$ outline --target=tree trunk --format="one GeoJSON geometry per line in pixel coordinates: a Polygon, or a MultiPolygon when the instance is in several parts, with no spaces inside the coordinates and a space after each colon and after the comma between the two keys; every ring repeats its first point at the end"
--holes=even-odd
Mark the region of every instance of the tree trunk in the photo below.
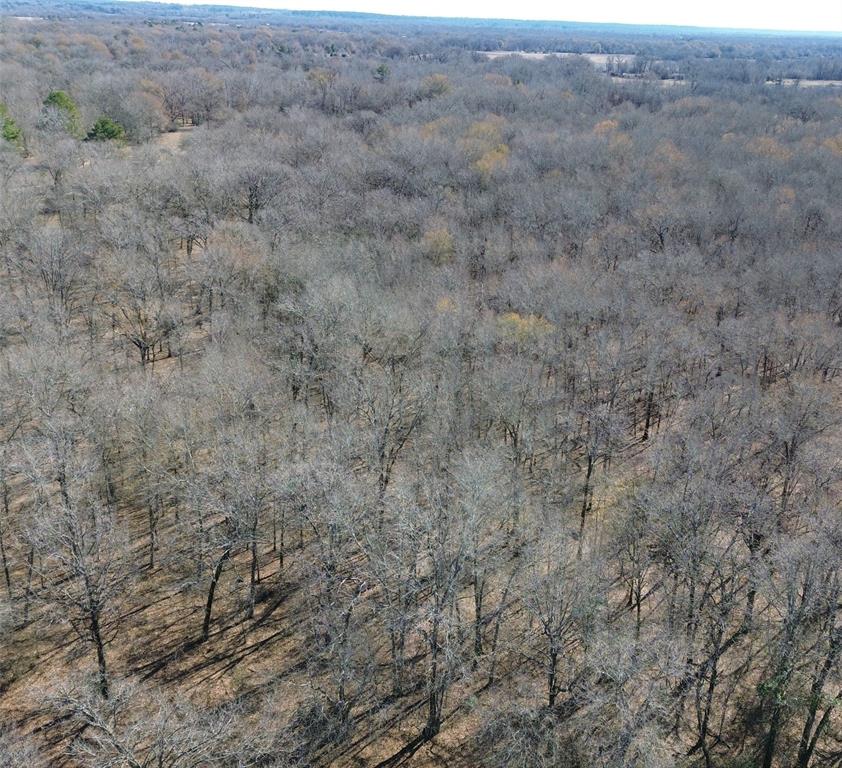
{"type": "Polygon", "coordinates": [[[96,648],[98,667],[98,676],[100,693],[106,700],[109,696],[109,684],[104,646],[102,636],[98,610],[92,610],[90,616],[90,631],[96,648]]]}
{"type": "Polygon", "coordinates": [[[2,564],[7,591],[9,600],[12,601],[12,591],[10,574],[10,570],[7,557],[4,538],[4,533],[2,527],[0,527],[0,559],[2,559],[2,564]]]}
{"type": "Polygon", "coordinates": [[[439,733],[442,719],[443,687],[439,673],[439,654],[440,650],[438,640],[440,618],[436,612],[431,630],[429,642],[432,656],[428,684],[428,716],[422,734],[424,740],[432,739],[439,733]]]}
{"type": "Polygon", "coordinates": [[[651,390],[647,393],[646,404],[644,426],[642,438],[643,441],[648,441],[653,407],[653,393],[651,390]]]}
{"type": "Polygon", "coordinates": [[[506,602],[510,588],[516,574],[516,570],[512,570],[500,599],[496,613],[494,625],[494,630],[492,634],[490,652],[491,661],[487,683],[489,686],[494,683],[497,663],[497,649],[502,619],[506,604],[506,602]]]}
{"type": "Polygon", "coordinates": [[[32,581],[34,562],[34,547],[30,547],[27,559],[27,580],[25,593],[24,612],[23,623],[26,624],[28,620],[29,611],[32,592],[32,581]]]}
{"type": "Polygon", "coordinates": [[[475,606],[474,627],[474,650],[473,669],[476,669],[479,659],[483,653],[483,635],[482,631],[484,590],[485,586],[484,580],[474,573],[473,583],[474,587],[474,602],[475,606]]]}
{"type": "Polygon", "coordinates": [[[551,648],[548,657],[547,679],[548,687],[548,706],[551,708],[555,706],[558,690],[557,676],[558,652],[555,648],[551,648]]]}
{"type": "Polygon", "coordinates": [[[248,619],[253,619],[255,610],[256,592],[256,588],[259,577],[256,532],[253,532],[251,546],[250,582],[249,591],[248,619]]]}
{"type": "Polygon", "coordinates": [[[399,629],[391,629],[390,636],[390,641],[392,660],[392,695],[397,698],[403,694],[403,680],[405,661],[405,630],[402,623],[399,629]]]}
{"type": "MultiPolygon", "coordinates": [[[[8,562],[5,545],[3,526],[0,525],[0,557],[2,557],[2,563],[9,600],[12,601],[12,591],[10,573],[10,568],[8,562]]],[[[4,518],[8,521],[10,508],[9,488],[4,478],[3,485],[3,506],[4,518]]]]}
{"type": "Polygon", "coordinates": [[[763,751],[762,768],[772,768],[780,725],[781,709],[779,705],[775,705],[767,734],[764,743],[763,751]]]}
{"type": "Polygon", "coordinates": [[[823,717],[813,731],[825,683],[834,666],[842,648],[842,628],[833,627],[831,631],[831,640],[828,650],[821,668],[814,678],[808,700],[808,710],[801,736],[798,753],[798,768],[808,768],[814,750],[822,729],[826,723],[823,717]]]}
{"type": "Polygon", "coordinates": [[[202,643],[208,639],[215,591],[225,563],[229,558],[231,554],[231,547],[227,547],[217,562],[214,569],[209,587],[205,608],[201,639],[202,643]]]}
{"type": "Polygon", "coordinates": [[[148,521],[149,549],[148,566],[150,571],[154,570],[155,562],[155,551],[157,540],[157,526],[159,511],[158,505],[159,501],[156,493],[156,498],[148,506],[148,521]]]}
{"type": "Polygon", "coordinates": [[[586,517],[590,509],[590,483],[593,471],[594,463],[593,454],[589,451],[587,459],[587,464],[586,475],[583,487],[583,499],[580,516],[579,537],[577,547],[577,559],[581,559],[582,554],[586,517]]]}

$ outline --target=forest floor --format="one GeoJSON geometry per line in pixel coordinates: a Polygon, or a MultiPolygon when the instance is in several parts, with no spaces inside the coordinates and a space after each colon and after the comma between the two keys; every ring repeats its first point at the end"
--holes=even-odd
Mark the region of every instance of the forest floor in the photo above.
{"type": "MultiPolygon", "coordinates": [[[[276,553],[264,548],[254,620],[246,620],[247,585],[236,575],[247,570],[246,552],[235,560],[221,580],[210,637],[206,643],[199,643],[205,584],[197,583],[174,590],[172,571],[157,566],[138,575],[131,591],[133,596],[105,627],[109,664],[113,678],[154,685],[171,694],[177,692],[202,707],[261,699],[268,691],[279,705],[276,714],[292,716],[314,681],[304,653],[310,642],[309,625],[302,622],[310,592],[304,567],[314,542],[305,542],[304,550],[289,549],[286,567],[281,571],[276,553]]],[[[66,748],[76,733],[51,710],[48,697],[56,695],[56,681],[72,680],[67,671],[92,669],[89,650],[62,621],[52,621],[38,602],[33,604],[27,621],[0,652],[0,672],[3,682],[0,698],[0,718],[39,738],[55,768],[71,768],[76,765],[66,748]]],[[[421,689],[394,700],[387,699],[370,707],[364,696],[359,728],[340,752],[330,751],[330,764],[349,766],[408,765],[422,767],[471,765],[465,750],[480,725],[469,706],[447,707],[442,734],[424,744],[415,742],[424,725],[426,700],[421,689]]],[[[486,687],[484,679],[453,684],[451,701],[492,702],[505,684],[508,696],[519,666],[509,664],[494,687],[486,687]]],[[[389,673],[385,647],[373,652],[381,676],[389,673]]],[[[135,539],[138,559],[143,559],[144,538],[139,532],[135,539]]],[[[133,524],[142,525],[143,512],[137,510],[133,524]]]]}
{"type": "Polygon", "coordinates": [[[194,125],[179,125],[175,130],[159,134],[152,140],[156,145],[169,150],[178,151],[182,148],[183,140],[193,131],[194,125]]]}

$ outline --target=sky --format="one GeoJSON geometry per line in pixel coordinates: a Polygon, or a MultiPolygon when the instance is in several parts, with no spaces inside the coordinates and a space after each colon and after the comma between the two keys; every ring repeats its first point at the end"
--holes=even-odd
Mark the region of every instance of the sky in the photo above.
{"type": "Polygon", "coordinates": [[[184,4],[217,4],[302,10],[360,11],[401,15],[605,22],[804,31],[827,31],[842,32],[842,0],[594,0],[590,1],[513,0],[179,0],[184,4]]]}

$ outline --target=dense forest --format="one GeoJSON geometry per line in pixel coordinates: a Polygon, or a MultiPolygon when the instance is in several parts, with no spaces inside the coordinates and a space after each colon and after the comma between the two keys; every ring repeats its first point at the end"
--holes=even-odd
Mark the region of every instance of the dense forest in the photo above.
{"type": "Polygon", "coordinates": [[[308,766],[486,766],[490,768],[827,768],[842,766],[842,91],[842,39],[569,25],[464,22],[89,2],[6,0],[0,38],[0,766],[12,768],[304,768],[308,766]]]}

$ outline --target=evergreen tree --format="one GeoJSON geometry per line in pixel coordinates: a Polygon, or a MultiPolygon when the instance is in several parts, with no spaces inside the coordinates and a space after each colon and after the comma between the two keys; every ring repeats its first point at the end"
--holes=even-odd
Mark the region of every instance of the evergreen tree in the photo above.
{"type": "Polygon", "coordinates": [[[8,109],[5,104],[0,103],[0,134],[3,140],[14,144],[19,147],[23,145],[23,134],[21,129],[16,122],[8,113],[8,109]]]}
{"type": "Polygon", "coordinates": [[[87,140],[92,141],[105,141],[112,140],[121,141],[125,140],[126,135],[125,130],[121,124],[107,117],[100,117],[94,124],[88,132],[87,136],[87,140]]]}
{"type": "Polygon", "coordinates": [[[53,110],[59,117],[63,128],[72,135],[79,136],[81,132],[79,111],[77,105],[65,91],[57,90],[50,93],[44,101],[44,107],[48,110],[53,110]]]}

